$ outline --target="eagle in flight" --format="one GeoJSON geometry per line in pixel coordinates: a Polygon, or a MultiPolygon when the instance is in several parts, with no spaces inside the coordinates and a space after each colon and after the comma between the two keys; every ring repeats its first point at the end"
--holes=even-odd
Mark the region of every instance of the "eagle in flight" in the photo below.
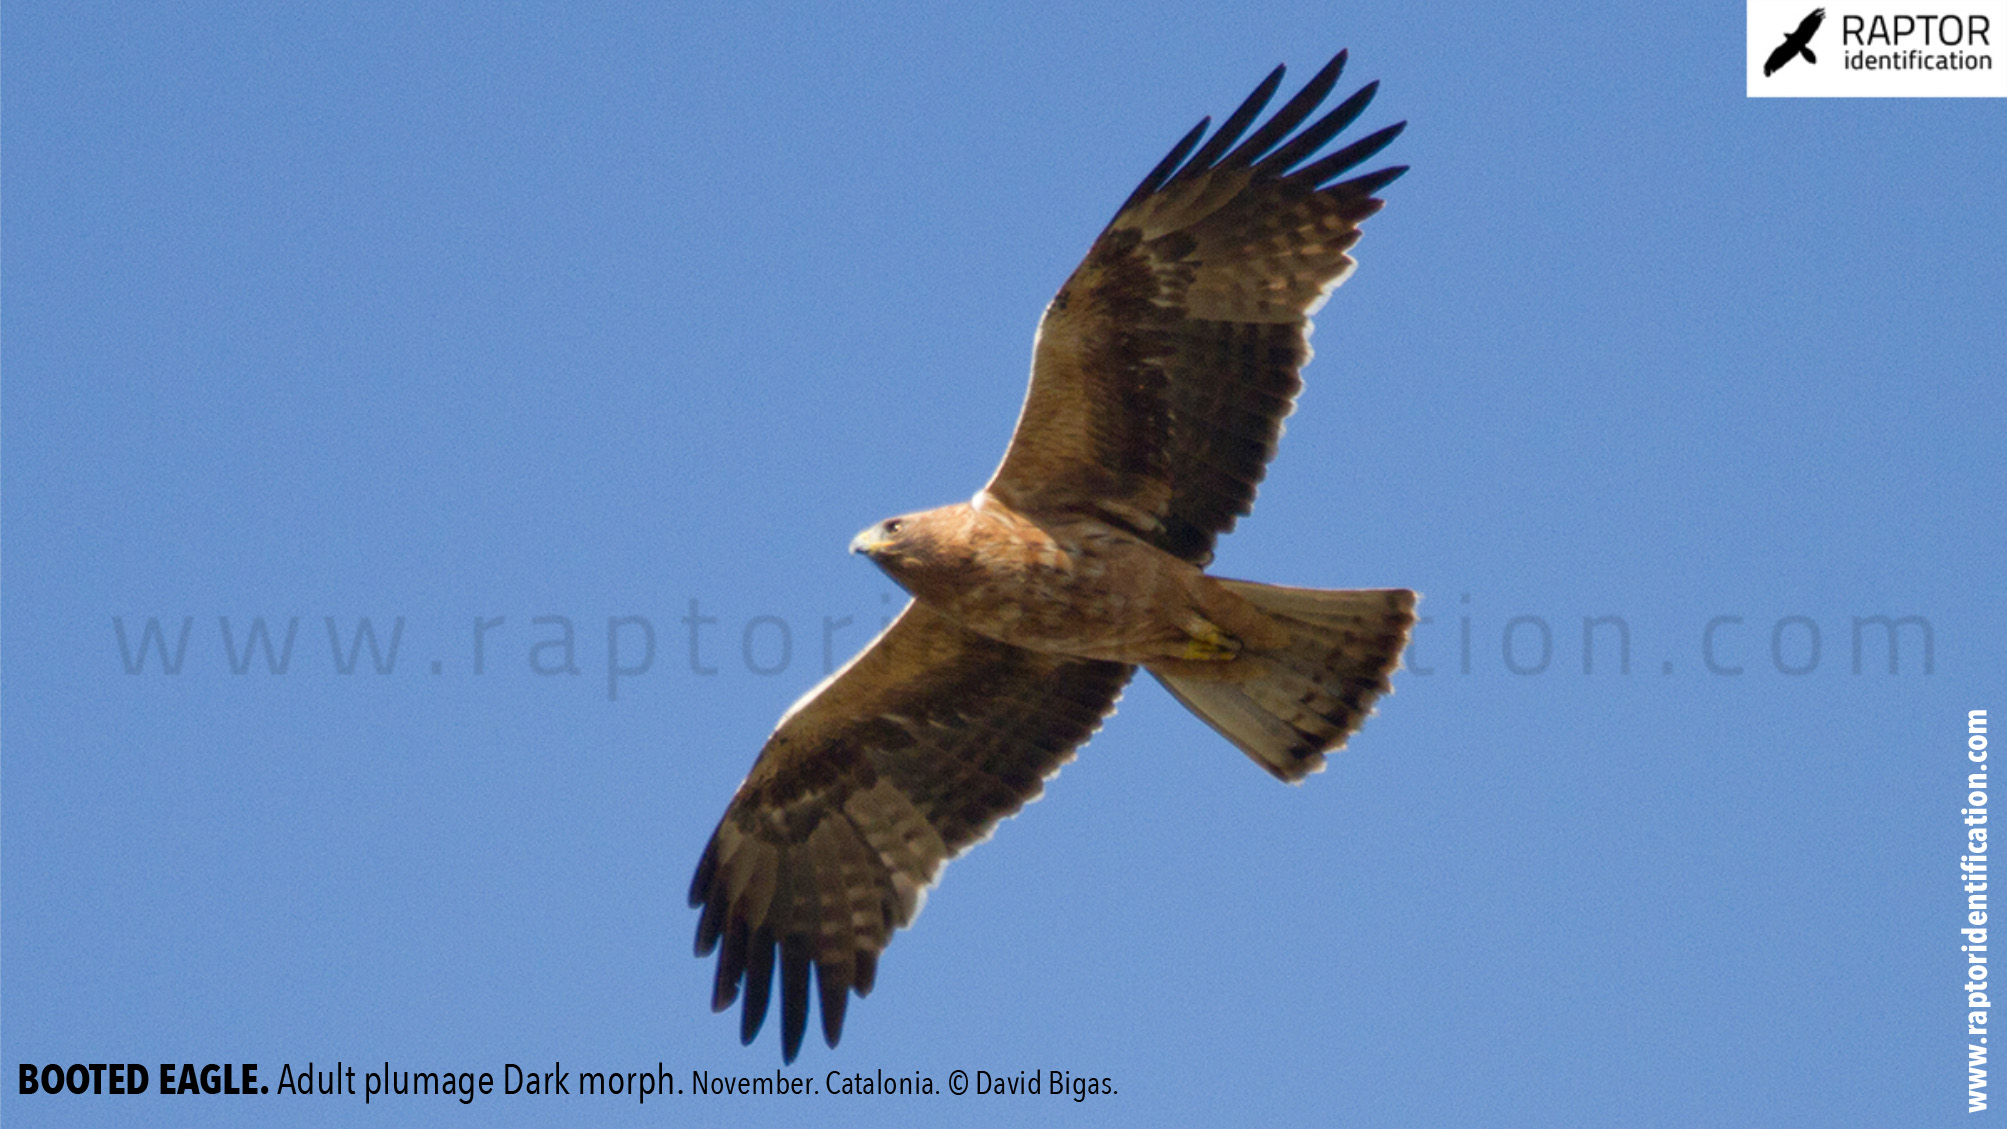
{"type": "Polygon", "coordinates": [[[723,815],[696,868],[688,901],[700,910],[696,954],[718,953],[711,1007],[720,1012],[743,998],[741,1040],[750,1044],[764,1022],[778,967],[783,1058],[795,1059],[807,1024],[812,969],[825,1042],[837,1045],[849,994],[868,995],[892,932],[911,924],[944,864],[1020,809],[1100,726],[1138,666],[1273,776],[1290,783],[1320,769],[1388,689],[1414,619],[1415,593],[1404,589],[1332,591],[1262,585],[1207,576],[1216,538],[1249,512],[1310,358],[1310,316],[1355,266],[1346,253],[1404,165],[1340,179],[1391,143],[1406,123],[1391,125],[1324,156],[1319,151],[1366,109],[1378,86],[1372,82],[1312,121],[1344,68],[1342,51],[1281,108],[1250,132],[1284,77],[1278,66],[1208,139],[1204,119],[1142,180],[1047,307],[1037,330],[1029,391],[1001,466],[971,501],[878,522],[851,543],[914,597],[901,615],[857,656],[786,711],[723,815]]]}

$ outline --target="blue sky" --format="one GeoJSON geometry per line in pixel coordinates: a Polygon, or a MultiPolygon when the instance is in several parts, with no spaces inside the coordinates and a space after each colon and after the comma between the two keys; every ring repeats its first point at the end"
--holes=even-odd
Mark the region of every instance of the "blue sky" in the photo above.
{"type": "Polygon", "coordinates": [[[2000,426],[2007,409],[2007,108],[1998,101],[1748,101],[1740,6],[1224,5],[825,8],[320,6],[292,11],[14,4],[5,8],[0,660],[0,1110],[10,1125],[682,1121],[704,1124],[1258,1121],[1373,1125],[1935,1125],[1964,1117],[1962,807],[1966,711],[2004,706],[2000,426]],[[1146,681],[1040,801],[950,868],[831,1052],[812,1035],[790,1074],[1055,1071],[1112,1079],[1113,1097],[890,1099],[428,1099],[19,1096],[20,1062],[181,1061],[433,1071],[544,1069],[772,1074],[777,1032],[743,1049],[690,949],[689,870],[778,714],[896,608],[894,587],[844,546],[878,518],[966,497],[991,471],[1015,420],[1038,311],[1136,181],[1200,115],[1224,115],[1278,61],[1304,78],[1341,46],[1382,91],[1359,128],[1409,121],[1387,160],[1413,165],[1357,248],[1361,266],[1320,315],[1307,388],[1253,516],[1221,546],[1217,572],[1287,584],[1416,587],[1429,617],[1379,714],[1322,777],[1281,787],[1146,681]],[[291,664],[233,674],[233,649],[260,616],[291,664]],[[171,647],[191,624],[178,674],[127,661],[156,617],[171,647]],[[1912,622],[1890,672],[1878,616],[1912,622]],[[351,652],[361,616],[396,657],[351,652]]]}

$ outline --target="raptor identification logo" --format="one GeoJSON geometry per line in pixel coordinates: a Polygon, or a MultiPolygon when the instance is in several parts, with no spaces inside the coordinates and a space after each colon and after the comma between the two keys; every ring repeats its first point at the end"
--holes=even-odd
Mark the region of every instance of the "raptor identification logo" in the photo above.
{"type": "Polygon", "coordinates": [[[1746,92],[1749,97],[2007,97],[2007,0],[1839,0],[1821,4],[1813,0],[1747,0],[1746,92]]]}

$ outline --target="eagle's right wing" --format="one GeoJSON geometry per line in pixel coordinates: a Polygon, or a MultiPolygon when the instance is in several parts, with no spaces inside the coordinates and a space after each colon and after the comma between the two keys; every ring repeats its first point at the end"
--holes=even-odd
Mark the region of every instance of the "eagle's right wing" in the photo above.
{"type": "Polygon", "coordinates": [[[688,900],[703,909],[695,936],[698,956],[719,950],[712,1008],[723,1011],[744,993],[741,1040],[750,1043],[763,1023],[778,962],[784,1058],[793,1061],[807,1023],[809,968],[815,968],[825,1041],[837,1045],[849,992],[869,994],[878,958],[894,930],[910,924],[943,864],[1043,791],[1043,782],[1099,727],[1134,670],[1128,665],[1039,654],[986,638],[913,604],[865,650],[786,713],[731,802],[696,868],[688,900]]]}

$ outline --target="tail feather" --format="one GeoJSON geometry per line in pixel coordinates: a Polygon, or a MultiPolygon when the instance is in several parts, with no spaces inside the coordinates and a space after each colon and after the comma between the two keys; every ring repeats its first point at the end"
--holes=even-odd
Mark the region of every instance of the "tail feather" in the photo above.
{"type": "Polygon", "coordinates": [[[1415,592],[1403,589],[1337,591],[1282,587],[1221,579],[1219,583],[1287,629],[1287,645],[1244,652],[1229,663],[1179,664],[1176,670],[1152,668],[1152,672],[1176,698],[1277,778],[1293,782],[1324,767],[1325,753],[1339,748],[1363,723],[1378,696],[1392,691],[1389,676],[1396,669],[1414,619],[1415,592]]]}

